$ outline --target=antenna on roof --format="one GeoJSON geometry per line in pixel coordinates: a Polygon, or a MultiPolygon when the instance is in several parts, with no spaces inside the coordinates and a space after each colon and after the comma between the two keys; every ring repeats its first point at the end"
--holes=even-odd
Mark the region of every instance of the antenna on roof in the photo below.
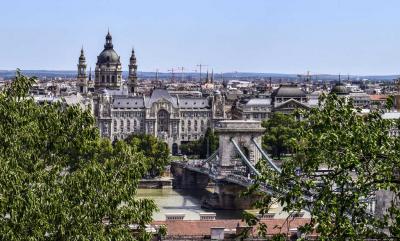
{"type": "Polygon", "coordinates": [[[155,80],[158,81],[158,73],[159,69],[157,68],[156,67],[155,76],[155,80]]]}

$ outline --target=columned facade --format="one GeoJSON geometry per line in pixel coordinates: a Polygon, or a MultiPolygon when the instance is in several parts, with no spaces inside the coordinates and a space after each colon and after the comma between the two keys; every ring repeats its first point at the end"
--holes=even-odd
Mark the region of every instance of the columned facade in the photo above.
{"type": "Polygon", "coordinates": [[[95,71],[95,83],[94,85],[95,89],[107,88],[112,89],[120,89],[122,81],[122,68],[120,58],[113,48],[112,37],[109,32],[106,37],[106,42],[104,46],[104,49],[97,58],[97,61],[95,71]]]}

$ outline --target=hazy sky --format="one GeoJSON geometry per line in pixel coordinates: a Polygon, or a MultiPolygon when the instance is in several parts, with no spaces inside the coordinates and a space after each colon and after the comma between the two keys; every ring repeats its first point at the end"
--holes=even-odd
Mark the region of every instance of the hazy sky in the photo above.
{"type": "Polygon", "coordinates": [[[114,48],[121,57],[123,68],[127,69],[131,47],[135,47],[140,71],[166,71],[172,67],[185,67],[187,71],[194,71],[196,64],[206,64],[216,72],[240,71],[245,72],[304,73],[308,70],[313,74],[331,73],[354,74],[400,74],[400,0],[394,0],[144,0],[140,1],[126,0],[2,0],[0,18],[0,69],[14,69],[18,67],[26,69],[75,70],[81,46],[85,49],[88,65],[94,68],[97,56],[103,48],[104,40],[108,27],[113,37],[114,48]]]}

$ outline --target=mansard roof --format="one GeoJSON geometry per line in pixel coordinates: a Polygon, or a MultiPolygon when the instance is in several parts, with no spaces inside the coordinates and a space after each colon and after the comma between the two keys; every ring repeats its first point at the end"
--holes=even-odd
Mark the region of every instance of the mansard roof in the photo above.
{"type": "Polygon", "coordinates": [[[156,102],[160,100],[161,99],[163,99],[169,102],[176,108],[178,107],[177,99],[176,97],[172,97],[168,91],[169,90],[163,89],[154,89],[151,94],[150,96],[145,103],[145,107],[148,108],[150,108],[154,102],[156,102]]]}
{"type": "Polygon", "coordinates": [[[210,107],[209,102],[207,99],[208,98],[181,98],[183,99],[179,99],[179,107],[184,108],[208,108],[210,107]]]}
{"type": "Polygon", "coordinates": [[[144,102],[143,97],[119,97],[113,99],[113,103],[112,103],[114,108],[143,108],[144,106],[144,102]]]}
{"type": "Polygon", "coordinates": [[[244,105],[249,106],[258,106],[271,105],[271,99],[269,98],[253,98],[255,99],[251,99],[244,105]]]}
{"type": "Polygon", "coordinates": [[[210,108],[210,104],[208,98],[180,98],[171,96],[169,92],[165,89],[154,89],[150,97],[128,96],[114,96],[112,104],[114,108],[151,108],[152,104],[162,99],[163,99],[171,103],[174,108],[185,108],[183,109],[192,108],[210,108]]]}

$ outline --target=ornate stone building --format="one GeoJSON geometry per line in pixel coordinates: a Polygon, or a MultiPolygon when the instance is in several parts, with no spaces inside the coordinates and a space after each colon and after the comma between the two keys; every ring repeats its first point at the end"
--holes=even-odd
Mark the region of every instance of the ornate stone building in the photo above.
{"type": "MultiPolygon", "coordinates": [[[[93,110],[101,135],[112,140],[124,138],[131,134],[149,134],[157,137],[165,141],[169,146],[173,154],[179,153],[179,146],[183,143],[197,140],[204,135],[208,127],[214,128],[220,120],[226,120],[226,115],[224,108],[225,100],[219,91],[215,91],[209,97],[181,97],[177,94],[171,94],[168,90],[161,88],[155,88],[149,96],[139,96],[137,93],[137,66],[135,54],[133,50],[130,58],[128,79],[125,82],[122,78],[122,71],[120,58],[113,48],[111,36],[109,32],[106,37],[106,43],[103,50],[98,57],[95,73],[95,77],[94,92],[92,93],[93,103],[93,110]]],[[[82,66],[80,57],[78,66],[78,78],[87,78],[81,73],[86,72],[79,67],[82,66]]],[[[84,83],[82,89],[85,90],[84,83]]]]}
{"type": "Polygon", "coordinates": [[[295,85],[282,85],[272,92],[271,96],[267,96],[264,98],[258,98],[242,99],[236,103],[232,112],[233,119],[252,120],[257,120],[261,121],[270,118],[273,112],[289,113],[293,113],[297,109],[310,109],[309,96],[305,92],[295,85]]]}
{"type": "Polygon", "coordinates": [[[98,55],[95,71],[95,88],[97,89],[101,88],[120,89],[122,82],[122,66],[120,60],[120,58],[113,48],[112,39],[111,33],[110,35],[109,31],[106,37],[106,42],[104,46],[104,50],[98,55]]]}

